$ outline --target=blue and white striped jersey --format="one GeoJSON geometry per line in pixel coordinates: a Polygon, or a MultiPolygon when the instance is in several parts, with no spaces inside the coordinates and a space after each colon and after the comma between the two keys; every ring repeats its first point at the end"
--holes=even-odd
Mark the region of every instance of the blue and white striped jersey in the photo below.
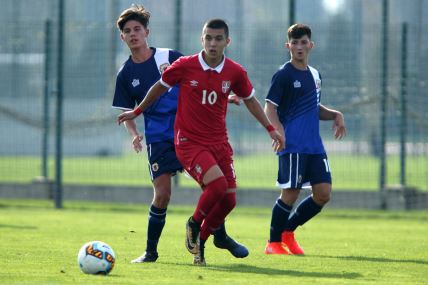
{"type": "MultiPolygon", "coordinates": [[[[143,100],[151,86],[160,79],[162,71],[181,56],[182,54],[174,50],[162,48],[150,48],[154,51],[152,57],[142,63],[134,63],[130,57],[122,66],[117,75],[115,92],[113,100],[112,107],[123,110],[131,110],[143,100]]],[[[174,139],[174,126],[178,97],[178,87],[172,87],[146,110],[143,114],[145,127],[144,132],[147,144],[174,139]]]]}
{"type": "Polygon", "coordinates": [[[326,153],[319,132],[319,108],[321,93],[321,77],[318,71],[314,68],[309,66],[307,70],[303,71],[296,68],[288,61],[274,74],[266,100],[277,106],[278,117],[284,128],[286,140],[286,147],[279,155],[286,153],[302,153],[313,154],[326,153]]]}

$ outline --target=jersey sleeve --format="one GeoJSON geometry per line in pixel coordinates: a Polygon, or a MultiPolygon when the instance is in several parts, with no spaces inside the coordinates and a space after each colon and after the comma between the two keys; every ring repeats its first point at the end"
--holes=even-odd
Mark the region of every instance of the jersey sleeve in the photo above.
{"type": "Polygon", "coordinates": [[[114,108],[124,110],[130,110],[134,108],[135,106],[135,101],[130,94],[127,89],[124,81],[121,75],[121,74],[120,70],[119,72],[116,79],[116,83],[114,95],[113,99],[112,108],[114,108]]]}
{"type": "Polygon", "coordinates": [[[272,103],[277,106],[280,104],[282,95],[286,93],[287,85],[286,83],[287,81],[285,76],[283,72],[279,71],[273,75],[271,82],[271,85],[265,100],[272,103]]]}
{"type": "Polygon", "coordinates": [[[160,83],[166,87],[170,88],[175,85],[179,83],[180,83],[181,76],[183,73],[182,69],[184,65],[184,61],[182,56],[181,58],[179,58],[168,67],[165,69],[160,80],[160,83]]]}
{"type": "Polygon", "coordinates": [[[172,63],[176,61],[176,60],[182,56],[184,55],[179,52],[175,50],[170,50],[169,53],[169,62],[172,63]]]}
{"type": "Polygon", "coordinates": [[[232,91],[239,97],[245,100],[245,99],[249,99],[254,96],[255,91],[249,78],[245,69],[241,67],[239,67],[238,71],[238,75],[236,79],[236,81],[232,87],[232,91]]]}

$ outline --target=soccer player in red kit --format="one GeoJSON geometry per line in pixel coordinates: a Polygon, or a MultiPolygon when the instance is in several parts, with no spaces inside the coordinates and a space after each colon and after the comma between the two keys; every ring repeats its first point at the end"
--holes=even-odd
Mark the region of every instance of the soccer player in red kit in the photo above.
{"type": "Polygon", "coordinates": [[[201,38],[203,49],[199,54],[181,57],[163,72],[161,79],[151,87],[144,100],[132,111],[125,112],[118,116],[118,123],[133,119],[140,114],[170,87],[178,84],[180,89],[178,99],[178,106],[174,130],[175,135],[174,140],[177,156],[185,169],[201,186],[203,190],[193,215],[189,219],[186,225],[186,247],[194,256],[194,265],[205,265],[204,246],[207,239],[222,223],[235,206],[236,202],[236,180],[232,158],[233,152],[228,140],[226,125],[226,117],[227,105],[231,91],[243,100],[248,110],[267,130],[272,140],[272,148],[276,151],[284,149],[284,139],[272,125],[266,116],[259,102],[254,95],[254,90],[245,70],[242,66],[224,56],[224,51],[230,42],[228,26],[224,20],[218,19],[211,19],[204,24],[201,38]]]}

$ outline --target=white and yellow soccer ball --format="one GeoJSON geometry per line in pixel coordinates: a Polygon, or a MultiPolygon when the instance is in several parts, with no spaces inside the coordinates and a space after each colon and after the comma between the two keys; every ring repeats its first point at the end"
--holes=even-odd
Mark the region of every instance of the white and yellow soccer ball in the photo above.
{"type": "Polygon", "coordinates": [[[84,244],[79,251],[77,259],[81,271],[87,274],[101,274],[105,275],[109,274],[114,267],[116,258],[115,254],[112,248],[107,244],[101,241],[91,241],[84,244]]]}

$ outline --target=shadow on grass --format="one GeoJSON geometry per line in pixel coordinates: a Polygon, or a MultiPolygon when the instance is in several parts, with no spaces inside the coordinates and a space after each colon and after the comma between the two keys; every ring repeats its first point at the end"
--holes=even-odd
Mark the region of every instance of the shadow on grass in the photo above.
{"type": "Polygon", "coordinates": [[[413,263],[417,264],[428,265],[428,261],[426,260],[406,259],[395,259],[379,257],[356,256],[335,256],[315,255],[310,255],[313,257],[323,258],[334,259],[340,259],[354,261],[374,262],[401,263],[413,263]]]}
{"type": "MultiPolygon", "coordinates": [[[[301,271],[281,269],[262,267],[255,266],[246,264],[239,264],[217,265],[212,265],[208,264],[205,268],[208,270],[228,272],[245,273],[250,274],[273,275],[290,276],[312,278],[333,278],[352,279],[356,279],[364,276],[359,273],[351,272],[339,272],[335,273],[321,272],[315,272],[301,271]]],[[[190,264],[186,264],[172,263],[175,265],[181,265],[195,268],[195,266],[190,264]]]]}
{"type": "Polygon", "coordinates": [[[5,228],[16,229],[31,230],[35,230],[39,228],[35,226],[16,225],[10,224],[9,224],[0,224],[0,228],[5,228]]]}
{"type": "Polygon", "coordinates": [[[344,213],[340,211],[336,212],[336,211],[325,212],[322,216],[323,219],[333,219],[356,220],[391,220],[395,221],[400,220],[408,220],[417,221],[428,222],[428,211],[413,211],[409,212],[397,211],[396,212],[390,211],[368,210],[360,210],[352,213],[344,213]]]}
{"type": "Polygon", "coordinates": [[[298,277],[321,278],[332,278],[355,279],[363,276],[359,273],[349,272],[339,272],[335,273],[319,272],[298,271],[292,270],[287,270],[271,268],[260,267],[243,264],[232,264],[234,265],[220,266],[217,265],[213,266],[207,266],[207,269],[214,270],[224,271],[228,271],[242,273],[248,273],[270,275],[275,275],[294,276],[298,277]]]}

